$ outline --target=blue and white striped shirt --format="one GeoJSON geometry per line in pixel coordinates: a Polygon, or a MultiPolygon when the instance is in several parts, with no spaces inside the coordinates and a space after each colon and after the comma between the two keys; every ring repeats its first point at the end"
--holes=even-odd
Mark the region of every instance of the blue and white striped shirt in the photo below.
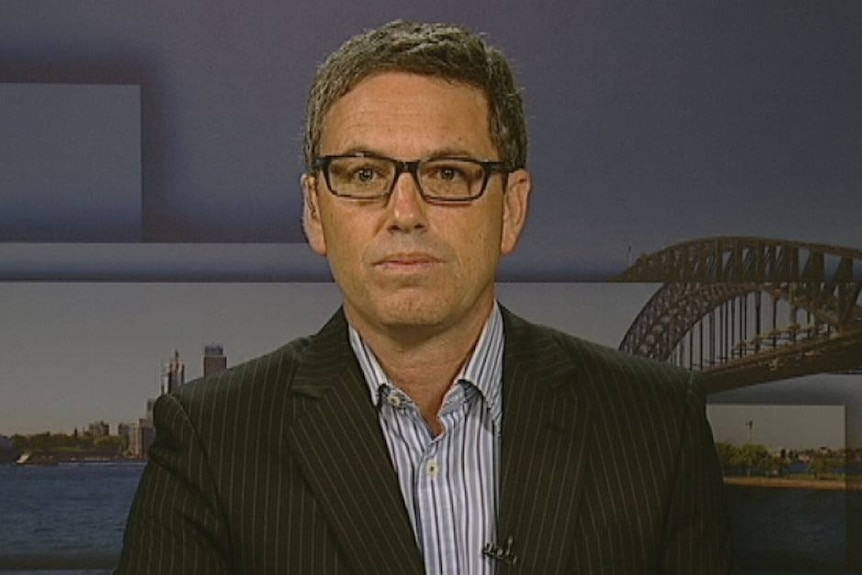
{"type": "Polygon", "coordinates": [[[354,329],[350,327],[350,341],[369,387],[372,401],[378,410],[380,425],[396,470],[407,510],[429,575],[493,575],[496,571],[495,561],[481,554],[484,544],[496,541],[496,518],[498,502],[502,398],[503,327],[501,314],[496,302],[474,350],[444,397],[439,416],[444,431],[434,438],[416,403],[390,380],[369,348],[354,329]]]}

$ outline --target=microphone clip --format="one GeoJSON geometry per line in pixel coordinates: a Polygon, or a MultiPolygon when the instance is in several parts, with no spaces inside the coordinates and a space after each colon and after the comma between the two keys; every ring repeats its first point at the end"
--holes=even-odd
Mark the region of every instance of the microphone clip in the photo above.
{"type": "Polygon", "coordinates": [[[506,541],[505,545],[501,546],[494,542],[488,543],[485,544],[482,550],[483,555],[490,558],[507,564],[511,566],[517,565],[518,557],[513,550],[513,537],[510,536],[506,541]]]}

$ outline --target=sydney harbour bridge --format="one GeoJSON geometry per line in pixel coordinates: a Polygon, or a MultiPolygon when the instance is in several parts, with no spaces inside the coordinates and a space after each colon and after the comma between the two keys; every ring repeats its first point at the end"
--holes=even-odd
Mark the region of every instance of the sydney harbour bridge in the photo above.
{"type": "Polygon", "coordinates": [[[641,257],[615,281],[661,283],[660,287],[634,320],[619,346],[621,350],[702,372],[709,393],[816,373],[862,373],[862,249],[750,237],[721,237],[684,242],[641,257]]]}

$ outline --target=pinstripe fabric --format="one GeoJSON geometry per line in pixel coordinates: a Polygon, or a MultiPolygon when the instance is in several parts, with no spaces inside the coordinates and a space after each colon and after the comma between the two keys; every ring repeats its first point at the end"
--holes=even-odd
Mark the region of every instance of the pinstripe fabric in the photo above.
{"type": "Polygon", "coordinates": [[[732,573],[726,517],[723,512],[721,476],[699,386],[686,372],[628,356],[548,329],[539,329],[507,313],[505,326],[507,345],[504,369],[504,416],[500,538],[512,537],[520,562],[504,573],[589,573],[687,575],[732,573]]]}
{"type": "MultiPolygon", "coordinates": [[[[344,314],[338,313],[319,333],[216,376],[187,385],[175,396],[163,396],[155,408],[157,439],[131,511],[117,574],[379,574],[417,575],[425,571],[378,418],[350,344],[344,314]]],[[[727,525],[721,507],[721,481],[699,385],[682,372],[632,358],[523,321],[503,310],[505,346],[503,373],[503,415],[498,540],[511,536],[519,562],[502,570],[507,574],[616,574],[718,575],[730,572],[727,525]]]]}
{"type": "Polygon", "coordinates": [[[389,379],[372,352],[354,329],[350,327],[350,340],[366,381],[372,403],[377,407],[380,425],[398,476],[401,490],[428,574],[491,575],[496,573],[496,561],[482,554],[483,545],[496,540],[496,514],[497,508],[502,399],[503,326],[499,307],[495,305],[471,356],[463,367],[443,401],[439,415],[445,430],[435,438],[415,403],[389,379]]]}

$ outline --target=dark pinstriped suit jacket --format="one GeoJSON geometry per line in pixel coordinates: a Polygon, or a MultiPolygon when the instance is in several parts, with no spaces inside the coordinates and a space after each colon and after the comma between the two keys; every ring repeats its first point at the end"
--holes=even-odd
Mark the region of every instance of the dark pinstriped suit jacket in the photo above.
{"type": "MultiPolygon", "coordinates": [[[[175,396],[162,396],[155,408],[157,438],[131,511],[118,573],[125,574],[421,574],[423,567],[388,452],[360,370],[350,348],[345,318],[339,311],[319,333],[209,379],[187,385],[175,396]]],[[[633,358],[521,320],[505,310],[504,411],[499,531],[502,541],[511,536],[518,563],[503,568],[505,574],[722,574],[730,572],[727,528],[721,505],[721,479],[699,387],[683,372],[633,358]]]]}

